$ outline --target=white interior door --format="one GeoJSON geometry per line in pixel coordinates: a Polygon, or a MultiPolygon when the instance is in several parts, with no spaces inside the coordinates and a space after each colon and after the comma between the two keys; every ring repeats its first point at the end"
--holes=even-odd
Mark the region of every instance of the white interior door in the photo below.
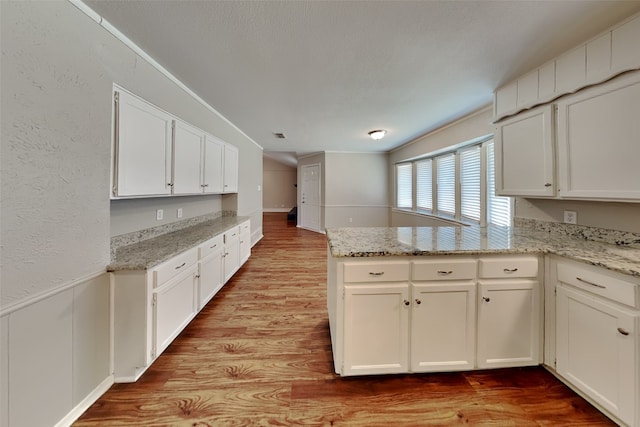
{"type": "Polygon", "coordinates": [[[320,232],[320,164],[302,165],[302,178],[301,201],[301,219],[300,223],[301,227],[320,232]]]}

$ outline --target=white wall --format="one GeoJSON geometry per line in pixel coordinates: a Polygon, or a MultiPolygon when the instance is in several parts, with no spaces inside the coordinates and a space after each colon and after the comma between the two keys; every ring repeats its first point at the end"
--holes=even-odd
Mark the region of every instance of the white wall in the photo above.
{"type": "Polygon", "coordinates": [[[325,217],[325,227],[374,226],[388,226],[389,222],[388,183],[389,179],[387,166],[388,162],[386,153],[346,153],[326,152],[325,157],[325,201],[324,205],[325,217]]]}
{"type": "Polygon", "coordinates": [[[297,205],[297,190],[295,185],[297,184],[297,168],[292,167],[279,162],[265,156],[263,159],[263,198],[262,202],[263,210],[269,212],[287,212],[292,208],[297,205]]]}
{"type": "Polygon", "coordinates": [[[1,59],[1,182],[0,205],[1,270],[0,329],[0,426],[53,425],[91,403],[111,382],[110,345],[108,274],[104,273],[110,257],[110,238],[113,233],[158,225],[154,216],[146,219],[145,213],[162,207],[172,212],[178,203],[187,214],[228,209],[252,218],[252,241],[262,237],[261,193],[257,188],[262,182],[262,149],[236,128],[202,104],[68,1],[0,2],[1,59]],[[161,198],[121,202],[113,210],[109,199],[112,103],[112,91],[114,82],[188,122],[239,147],[239,194],[198,198],[161,198]],[[33,401],[39,402],[37,410],[33,410],[33,401]]]}

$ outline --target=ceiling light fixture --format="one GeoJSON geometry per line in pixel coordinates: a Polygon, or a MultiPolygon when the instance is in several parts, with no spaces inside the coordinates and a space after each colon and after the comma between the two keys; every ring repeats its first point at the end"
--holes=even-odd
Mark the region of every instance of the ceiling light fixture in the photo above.
{"type": "Polygon", "coordinates": [[[368,132],[368,135],[374,140],[380,140],[386,135],[387,131],[385,130],[375,130],[368,132]]]}

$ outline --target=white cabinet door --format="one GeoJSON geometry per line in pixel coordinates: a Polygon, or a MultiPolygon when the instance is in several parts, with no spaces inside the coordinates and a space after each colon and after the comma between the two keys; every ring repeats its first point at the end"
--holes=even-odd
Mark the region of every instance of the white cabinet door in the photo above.
{"type": "Polygon", "coordinates": [[[395,283],[397,284],[363,285],[345,285],[344,308],[344,353],[342,375],[350,375],[401,373],[408,371],[409,356],[408,351],[410,302],[409,297],[409,283],[395,283]]]}
{"type": "Polygon", "coordinates": [[[240,259],[239,264],[242,265],[249,259],[251,252],[251,243],[250,222],[248,221],[240,225],[239,250],[239,257],[240,259]]]}
{"type": "Polygon", "coordinates": [[[226,283],[235,273],[239,269],[240,263],[240,240],[238,227],[233,227],[235,228],[225,233],[224,242],[225,253],[224,254],[224,282],[226,283]]]}
{"type": "Polygon", "coordinates": [[[479,283],[478,306],[477,368],[489,368],[536,365],[540,363],[540,317],[539,284],[537,280],[519,279],[509,280],[483,281],[479,283]]]}
{"type": "Polygon", "coordinates": [[[411,346],[411,371],[416,372],[462,370],[473,369],[475,364],[476,287],[476,282],[458,282],[453,281],[425,284],[413,284],[412,289],[411,346]]]}
{"type": "Polygon", "coordinates": [[[239,160],[237,147],[227,143],[224,144],[224,184],[223,193],[233,193],[238,191],[238,164],[239,160]]]}
{"type": "Polygon", "coordinates": [[[156,357],[163,352],[166,348],[177,336],[182,330],[193,318],[197,312],[196,301],[196,285],[197,265],[192,265],[189,269],[178,275],[154,291],[154,300],[153,304],[154,308],[154,320],[153,324],[154,330],[154,343],[153,347],[154,357],[156,357]]]}
{"type": "Polygon", "coordinates": [[[223,286],[223,264],[222,262],[223,248],[221,248],[199,261],[198,266],[198,281],[199,287],[198,298],[199,300],[198,309],[202,309],[216,294],[223,286]]]}
{"type": "Polygon", "coordinates": [[[556,312],[556,344],[557,372],[613,414],[630,426],[635,422],[634,407],[638,406],[638,393],[635,383],[638,379],[638,318],[638,314],[606,302],[602,299],[570,288],[562,284],[557,287],[556,312]]]}
{"type": "Polygon", "coordinates": [[[205,193],[223,193],[223,178],[224,142],[210,135],[206,135],[205,139],[203,169],[203,186],[205,193]]]}
{"type": "Polygon", "coordinates": [[[117,137],[114,143],[113,197],[156,196],[169,195],[171,191],[171,171],[172,117],[154,106],[136,97],[125,92],[116,92],[116,133],[117,137]]]}
{"type": "Polygon", "coordinates": [[[194,194],[202,193],[203,189],[201,182],[202,182],[201,155],[204,142],[204,133],[198,129],[178,120],[174,121],[174,151],[173,178],[173,194],[177,195],[194,194]]]}
{"type": "Polygon", "coordinates": [[[640,72],[634,72],[593,88],[587,89],[575,95],[564,98],[558,102],[558,144],[560,180],[559,195],[564,198],[574,198],[620,200],[640,200],[640,169],[637,164],[640,156],[640,72]]]}
{"type": "Polygon", "coordinates": [[[555,197],[553,126],[553,105],[546,105],[518,115],[498,124],[495,132],[496,150],[496,194],[504,196],[555,197]]]}

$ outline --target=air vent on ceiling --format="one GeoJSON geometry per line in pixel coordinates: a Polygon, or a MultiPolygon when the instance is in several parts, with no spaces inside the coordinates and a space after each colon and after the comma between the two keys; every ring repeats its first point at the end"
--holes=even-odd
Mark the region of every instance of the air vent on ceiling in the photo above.
{"type": "Polygon", "coordinates": [[[287,137],[283,134],[285,133],[280,133],[274,132],[273,135],[277,138],[281,139],[285,139],[287,137]]]}

